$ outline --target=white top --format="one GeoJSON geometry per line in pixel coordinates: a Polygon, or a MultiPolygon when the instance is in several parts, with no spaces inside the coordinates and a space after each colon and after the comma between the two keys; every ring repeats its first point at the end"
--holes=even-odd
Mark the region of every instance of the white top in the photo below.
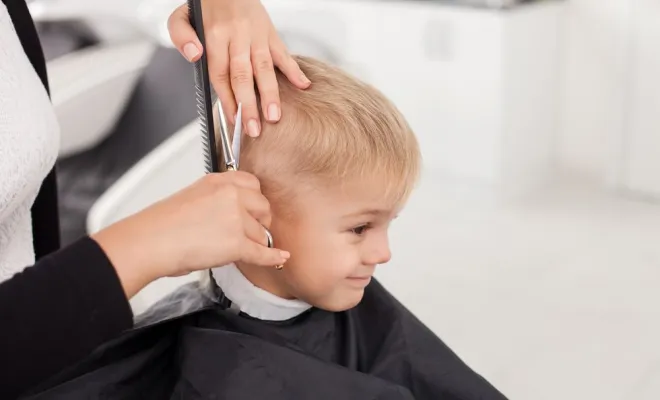
{"type": "Polygon", "coordinates": [[[59,146],[59,130],[57,120],[46,91],[22,48],[4,3],[0,3],[0,283],[34,263],[35,258],[33,245],[30,210],[43,180],[52,168],[56,160],[59,146]]]}
{"type": "Polygon", "coordinates": [[[222,267],[215,268],[211,271],[214,279],[227,298],[240,309],[240,311],[254,318],[271,321],[282,321],[290,319],[302,313],[311,308],[309,304],[299,300],[290,300],[281,298],[270,293],[252,284],[240,271],[233,263],[222,267]]]}

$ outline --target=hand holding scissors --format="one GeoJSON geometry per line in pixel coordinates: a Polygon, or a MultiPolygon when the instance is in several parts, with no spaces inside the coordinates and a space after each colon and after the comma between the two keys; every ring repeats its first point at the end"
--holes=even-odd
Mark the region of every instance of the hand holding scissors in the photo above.
{"type": "MultiPolygon", "coordinates": [[[[214,126],[216,139],[219,137],[221,152],[222,150],[222,157],[218,159],[224,163],[225,172],[239,171],[239,166],[241,145],[241,141],[243,133],[242,128],[242,107],[240,102],[238,105],[238,110],[232,139],[229,136],[227,123],[220,100],[218,98],[213,109],[214,126]]],[[[274,241],[272,235],[268,229],[264,227],[266,238],[266,245],[270,248],[274,248],[274,241]]],[[[280,271],[284,266],[281,264],[274,267],[280,271]]]]}

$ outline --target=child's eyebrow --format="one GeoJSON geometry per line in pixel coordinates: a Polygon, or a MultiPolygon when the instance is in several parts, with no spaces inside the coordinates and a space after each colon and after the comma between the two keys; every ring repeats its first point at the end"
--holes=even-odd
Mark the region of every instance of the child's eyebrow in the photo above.
{"type": "Polygon", "coordinates": [[[345,217],[348,218],[366,216],[371,216],[378,217],[388,215],[389,215],[393,212],[391,210],[381,209],[373,209],[369,208],[371,209],[365,209],[354,212],[346,215],[345,217]]]}

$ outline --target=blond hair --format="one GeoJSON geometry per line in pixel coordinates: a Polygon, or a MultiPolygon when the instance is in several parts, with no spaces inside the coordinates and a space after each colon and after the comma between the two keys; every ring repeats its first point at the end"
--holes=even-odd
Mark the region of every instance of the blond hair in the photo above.
{"type": "Polygon", "coordinates": [[[241,152],[241,169],[252,173],[260,179],[263,193],[273,203],[280,203],[290,195],[295,195],[295,189],[306,182],[326,186],[359,179],[379,179],[384,183],[383,194],[396,203],[405,201],[416,182],[420,170],[421,158],[418,144],[414,134],[398,109],[377,89],[360,81],[337,68],[312,58],[296,56],[296,60],[305,74],[312,82],[312,86],[304,91],[294,87],[282,73],[277,73],[282,109],[281,119],[277,124],[268,123],[261,114],[262,135],[255,139],[244,137],[241,152]]]}

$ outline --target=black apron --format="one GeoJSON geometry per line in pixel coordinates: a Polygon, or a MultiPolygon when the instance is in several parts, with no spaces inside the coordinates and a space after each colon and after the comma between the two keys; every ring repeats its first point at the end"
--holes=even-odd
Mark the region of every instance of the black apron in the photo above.
{"type": "Polygon", "coordinates": [[[351,310],[335,313],[314,308],[288,321],[274,322],[258,320],[232,310],[224,296],[205,296],[197,283],[188,284],[154,306],[139,322],[142,326],[103,346],[84,362],[55,378],[31,393],[30,400],[97,399],[264,399],[277,400],[302,399],[357,399],[502,400],[507,399],[488,382],[469,367],[411,313],[374,280],[366,289],[363,301],[351,310]]]}

